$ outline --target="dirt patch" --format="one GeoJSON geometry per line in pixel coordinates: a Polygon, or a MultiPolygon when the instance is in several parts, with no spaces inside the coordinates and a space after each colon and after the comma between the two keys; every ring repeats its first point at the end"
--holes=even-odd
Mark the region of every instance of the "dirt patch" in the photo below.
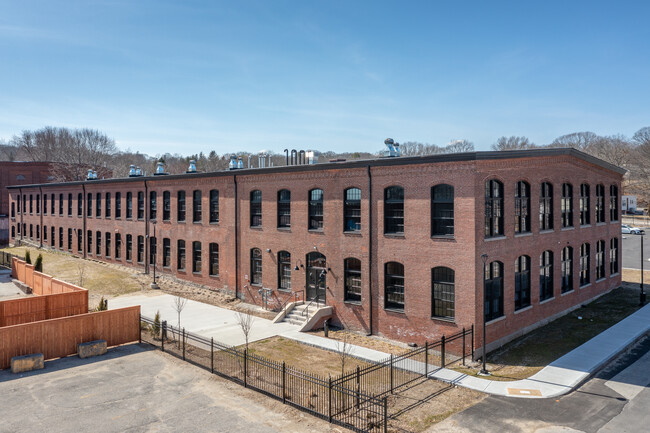
{"type": "MultiPolygon", "coordinates": [[[[624,282],[640,284],[641,271],[634,269],[622,269],[622,279],[624,282]]],[[[650,270],[644,270],[643,275],[644,273],[644,286],[650,282],[650,270]]]]}

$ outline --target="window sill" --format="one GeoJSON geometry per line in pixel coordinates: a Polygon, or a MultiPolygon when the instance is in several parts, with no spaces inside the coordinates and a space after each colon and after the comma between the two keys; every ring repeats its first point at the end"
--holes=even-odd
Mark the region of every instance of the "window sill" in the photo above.
{"type": "Polygon", "coordinates": [[[184,220],[177,221],[177,224],[184,224],[182,225],[186,224],[186,221],[185,220],[184,220]]]}
{"type": "Polygon", "coordinates": [[[163,219],[162,222],[165,223],[169,223],[172,221],[169,219],[163,219]]]}
{"type": "Polygon", "coordinates": [[[218,274],[209,274],[209,277],[215,279],[219,279],[220,277],[220,275],[218,274]]]}
{"type": "Polygon", "coordinates": [[[610,220],[610,224],[617,224],[621,222],[618,220],[610,220]]]}
{"type": "Polygon", "coordinates": [[[219,222],[218,221],[216,222],[209,222],[209,225],[214,226],[219,226],[219,222]]]}
{"type": "Polygon", "coordinates": [[[255,287],[260,287],[261,289],[262,285],[261,283],[250,283],[250,286],[255,287]]]}
{"type": "Polygon", "coordinates": [[[362,237],[362,235],[361,231],[344,231],[343,234],[347,236],[356,237],[362,237]]]}
{"type": "Polygon", "coordinates": [[[484,241],[487,242],[497,241],[506,239],[506,236],[504,235],[500,235],[498,236],[488,237],[484,238],[484,241]]]}
{"type": "Polygon", "coordinates": [[[362,306],[362,302],[360,301],[344,300],[344,304],[355,306],[359,307],[362,306]]]}
{"type": "Polygon", "coordinates": [[[614,273],[610,274],[610,278],[612,278],[618,276],[619,276],[619,272],[614,273]]]}
{"type": "Polygon", "coordinates": [[[292,294],[291,289],[283,288],[278,288],[277,291],[281,293],[288,294],[292,294]]]}
{"type": "Polygon", "coordinates": [[[201,276],[202,274],[201,272],[197,272],[193,271],[192,274],[197,276],[201,276]]]}
{"type": "Polygon", "coordinates": [[[319,234],[324,234],[324,230],[322,229],[308,229],[308,233],[319,234]]]}
{"type": "Polygon", "coordinates": [[[573,226],[567,226],[569,227],[564,227],[560,230],[563,231],[568,231],[573,230],[576,228],[573,226]]]}
{"type": "Polygon", "coordinates": [[[580,225],[580,227],[581,229],[586,228],[590,228],[593,226],[590,224],[584,224],[580,225]]]}
{"type": "Polygon", "coordinates": [[[516,238],[532,236],[534,234],[531,232],[526,232],[522,233],[517,233],[514,235],[515,237],[516,238]]]}
{"type": "Polygon", "coordinates": [[[555,296],[553,296],[549,298],[539,302],[539,305],[542,305],[552,301],[555,299],[555,296]]]}
{"type": "Polygon", "coordinates": [[[431,320],[434,320],[451,324],[455,324],[455,318],[441,317],[433,316],[432,315],[431,320]]]}
{"type": "Polygon", "coordinates": [[[560,296],[562,297],[563,296],[574,293],[576,291],[573,289],[570,290],[565,292],[562,292],[560,296]]]}
{"type": "Polygon", "coordinates": [[[587,284],[580,286],[579,289],[582,289],[587,288],[591,286],[591,283],[587,283],[587,284]]]}
{"type": "Polygon", "coordinates": [[[546,229],[544,230],[540,230],[539,234],[544,234],[553,233],[554,231],[554,229],[546,229]]]}
{"type": "Polygon", "coordinates": [[[606,280],[606,277],[602,277],[604,278],[597,279],[595,282],[595,283],[599,283],[606,280]]]}
{"type": "Polygon", "coordinates": [[[500,321],[505,320],[506,317],[507,316],[503,315],[499,317],[491,320],[485,323],[486,326],[493,324],[500,321]]]}
{"type": "Polygon", "coordinates": [[[454,235],[432,235],[431,238],[432,240],[449,241],[455,241],[455,239],[454,235]]]}
{"type": "Polygon", "coordinates": [[[384,237],[391,238],[401,239],[405,239],[405,237],[404,233],[384,233],[384,237]]]}
{"type": "Polygon", "coordinates": [[[277,230],[283,232],[291,232],[291,227],[289,226],[284,226],[282,227],[277,227],[277,230]]]}
{"type": "Polygon", "coordinates": [[[262,231],[262,226],[251,226],[249,227],[251,230],[255,230],[262,231]]]}
{"type": "Polygon", "coordinates": [[[202,222],[200,221],[193,221],[192,224],[197,225],[202,225],[202,222]]]}
{"type": "Polygon", "coordinates": [[[533,307],[532,305],[528,305],[528,306],[520,308],[521,309],[516,309],[514,312],[515,315],[518,314],[531,310],[533,307]]]}
{"type": "Polygon", "coordinates": [[[607,224],[604,222],[598,222],[597,221],[596,226],[603,226],[607,224]]]}
{"type": "Polygon", "coordinates": [[[396,313],[405,315],[405,311],[403,309],[387,308],[385,306],[384,311],[391,313],[396,313]]]}

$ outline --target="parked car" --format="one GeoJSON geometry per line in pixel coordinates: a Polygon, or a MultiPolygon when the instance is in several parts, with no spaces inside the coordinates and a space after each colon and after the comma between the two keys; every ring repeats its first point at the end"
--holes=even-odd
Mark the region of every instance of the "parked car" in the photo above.
{"type": "Polygon", "coordinates": [[[643,229],[636,227],[631,227],[627,225],[624,224],[620,227],[622,227],[622,233],[625,234],[629,234],[642,235],[646,233],[643,229]]]}
{"type": "Polygon", "coordinates": [[[627,213],[629,215],[644,215],[644,211],[641,209],[634,209],[632,210],[628,210],[627,213]]]}

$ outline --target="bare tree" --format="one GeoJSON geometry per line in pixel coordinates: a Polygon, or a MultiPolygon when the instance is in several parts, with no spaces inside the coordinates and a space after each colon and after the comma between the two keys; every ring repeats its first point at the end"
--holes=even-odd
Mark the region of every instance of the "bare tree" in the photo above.
{"type": "Polygon", "coordinates": [[[78,287],[83,287],[85,279],[86,271],[86,264],[83,260],[77,263],[78,287]]]}
{"type": "Polygon", "coordinates": [[[559,137],[554,140],[550,145],[550,147],[569,147],[584,151],[585,151],[600,137],[595,133],[588,131],[583,132],[579,132],[567,134],[559,137]]]}
{"type": "Polygon", "coordinates": [[[345,366],[347,361],[351,356],[353,352],[353,346],[349,340],[349,335],[345,330],[342,334],[342,340],[336,340],[336,351],[340,361],[341,369],[341,375],[345,375],[345,366]]]}
{"type": "Polygon", "coordinates": [[[474,143],[470,141],[463,139],[453,140],[449,143],[442,149],[444,153],[455,153],[472,152],[475,150],[474,143]]]}
{"type": "Polygon", "coordinates": [[[251,331],[252,325],[254,321],[254,317],[250,314],[239,311],[236,315],[236,319],[244,335],[245,341],[245,347],[248,351],[249,343],[249,335],[251,331]]]}
{"type": "Polygon", "coordinates": [[[509,136],[511,137],[502,136],[490,147],[495,151],[514,150],[531,149],[537,147],[535,144],[530,141],[527,137],[523,136],[509,136]]]}
{"type": "Polygon", "coordinates": [[[645,127],[640,129],[633,135],[632,140],[638,145],[645,145],[650,146],[650,127],[645,127]]]}
{"type": "MultiPolygon", "coordinates": [[[[173,300],[173,306],[176,312],[177,312],[178,322],[177,321],[178,331],[180,335],[181,325],[181,313],[185,307],[187,302],[187,299],[180,296],[175,296],[173,300]]],[[[180,346],[180,339],[179,341],[179,348],[180,346]]]]}

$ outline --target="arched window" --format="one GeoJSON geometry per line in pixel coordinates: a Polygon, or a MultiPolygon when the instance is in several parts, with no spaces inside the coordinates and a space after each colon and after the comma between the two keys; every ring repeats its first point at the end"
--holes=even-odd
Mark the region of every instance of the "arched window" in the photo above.
{"type": "Polygon", "coordinates": [[[610,241],[610,277],[615,274],[619,272],[618,257],[618,238],[612,238],[610,241]]]}
{"type": "Polygon", "coordinates": [[[384,191],[384,234],[404,234],[404,191],[402,187],[397,186],[386,187],[384,191]]]}
{"type": "Polygon", "coordinates": [[[485,238],[499,236],[504,235],[503,216],[503,184],[497,180],[488,180],[485,184],[485,238]]]}
{"type": "Polygon", "coordinates": [[[259,190],[254,190],[250,192],[250,227],[262,227],[262,192],[259,190]]]}
{"type": "Polygon", "coordinates": [[[596,187],[596,200],[595,209],[596,219],[596,223],[605,223],[605,206],[604,202],[605,198],[605,192],[604,185],[598,184],[596,187]]]}
{"type": "Polygon", "coordinates": [[[580,287],[584,286],[590,283],[590,247],[589,243],[582,243],[580,250],[580,287]]]}
{"type": "MultiPolygon", "coordinates": [[[[185,240],[177,240],[177,269],[181,271],[185,271],[186,255],[186,247],[185,240]]],[[[130,249],[128,246],[130,241],[129,239],[130,235],[127,235],[127,261],[128,259],[128,252],[130,249]]]]}
{"type": "Polygon", "coordinates": [[[278,228],[290,228],[291,224],[291,193],[288,189],[283,189],[278,191],[277,202],[278,223],[278,228]]]}
{"type": "Polygon", "coordinates": [[[401,263],[395,262],[387,262],[385,265],[384,283],[385,287],[385,308],[388,309],[403,311],[405,302],[404,297],[404,267],[401,263]]]}
{"type": "Polygon", "coordinates": [[[515,233],[523,233],[530,232],[530,187],[528,183],[524,181],[520,181],[516,183],[515,196],[515,233]]]}
{"type": "Polygon", "coordinates": [[[601,280],[599,279],[605,278],[605,242],[606,241],[602,240],[597,241],[596,256],[596,280],[601,280]]]}
{"type": "Polygon", "coordinates": [[[484,308],[484,319],[486,322],[503,316],[503,263],[499,261],[495,261],[488,264],[485,268],[485,285],[484,308]]]}
{"type": "Polygon", "coordinates": [[[202,261],[201,252],[202,254],[201,242],[197,241],[193,241],[193,247],[192,260],[193,266],[192,273],[200,273],[202,269],[202,261]]]}
{"type": "Polygon", "coordinates": [[[454,187],[446,184],[441,184],[431,187],[431,203],[432,207],[431,214],[431,220],[432,236],[447,236],[452,237],[454,234],[454,187]]]}
{"type": "MultiPolygon", "coordinates": [[[[163,191],[163,220],[165,221],[169,221],[171,217],[171,195],[170,191],[163,191]]],[[[117,216],[117,209],[118,193],[116,193],[116,218],[117,216]]]]}
{"type": "Polygon", "coordinates": [[[455,271],[446,267],[437,267],[432,269],[432,317],[454,319],[455,315],[455,271]]]}
{"type": "Polygon", "coordinates": [[[530,257],[526,255],[522,255],[516,259],[515,264],[515,311],[529,306],[531,302],[530,261],[530,257]]]}
{"type": "Polygon", "coordinates": [[[590,186],[587,184],[580,184],[580,225],[586,225],[590,224],[590,186]]]}
{"type": "Polygon", "coordinates": [[[573,226],[573,206],[572,185],[568,183],[564,183],[562,186],[561,211],[562,221],[562,227],[564,228],[573,226]]]}
{"type": "Polygon", "coordinates": [[[563,249],[561,255],[561,292],[566,293],[573,290],[573,247],[568,246],[563,249]]]}
{"type": "Polygon", "coordinates": [[[617,221],[618,219],[619,200],[618,195],[618,187],[615,185],[610,185],[610,221],[617,221]]]}
{"type": "Polygon", "coordinates": [[[548,250],[543,252],[540,256],[540,301],[543,301],[547,299],[553,298],[553,255],[552,251],[548,250]]]}
{"type": "Polygon", "coordinates": [[[553,189],[552,184],[546,182],[541,183],[540,198],[540,230],[553,230],[553,189]]]}
{"type": "Polygon", "coordinates": [[[323,230],[323,191],[320,189],[314,189],[309,191],[308,214],[308,230],[323,230]]]}
{"type": "Polygon", "coordinates": [[[344,232],[359,232],[361,229],[361,190],[358,188],[349,188],[344,191],[344,232]]]}
{"type": "Polygon", "coordinates": [[[202,190],[193,190],[193,199],[192,203],[193,207],[193,223],[202,223],[202,190]]]}
{"type": "Polygon", "coordinates": [[[214,276],[219,276],[219,247],[218,243],[209,243],[209,275],[214,276]]]}
{"type": "Polygon", "coordinates": [[[348,302],[356,302],[360,303],[362,294],[361,291],[361,260],[354,258],[346,258],[344,261],[344,300],[348,302]]]}
{"type": "Polygon", "coordinates": [[[278,258],[278,290],[291,290],[291,256],[289,252],[285,251],[280,251],[277,256],[278,258]]]}
{"type": "Polygon", "coordinates": [[[156,220],[157,218],[157,192],[155,191],[150,191],[149,194],[149,216],[150,220],[156,220]]]}
{"type": "Polygon", "coordinates": [[[253,285],[262,285],[262,255],[261,250],[257,248],[252,248],[250,255],[250,283],[253,285]]]}
{"type": "Polygon", "coordinates": [[[219,223],[219,190],[214,189],[209,191],[209,223],[219,223]]]}

